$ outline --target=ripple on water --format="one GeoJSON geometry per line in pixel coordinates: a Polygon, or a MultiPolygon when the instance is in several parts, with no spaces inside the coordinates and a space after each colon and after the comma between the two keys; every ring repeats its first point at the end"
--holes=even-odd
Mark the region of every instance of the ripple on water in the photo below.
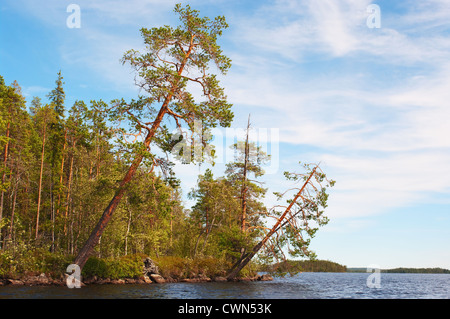
{"type": "Polygon", "coordinates": [[[70,289],[66,287],[37,287],[15,286],[0,286],[0,298],[6,299],[35,298],[47,299],[66,298],[129,298],[138,299],[142,298],[159,299],[201,299],[205,298],[214,299],[318,299],[331,299],[346,298],[363,299],[390,298],[401,299],[433,298],[446,299],[450,298],[450,274],[381,274],[381,288],[368,288],[366,282],[368,274],[364,273],[303,273],[292,277],[278,278],[268,282],[178,283],[139,285],[94,285],[83,287],[79,289],[70,289]]]}

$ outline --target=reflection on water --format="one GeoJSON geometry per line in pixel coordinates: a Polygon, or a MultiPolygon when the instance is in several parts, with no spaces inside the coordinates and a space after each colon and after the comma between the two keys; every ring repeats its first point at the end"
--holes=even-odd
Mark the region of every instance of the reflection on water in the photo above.
{"type": "Polygon", "coordinates": [[[369,274],[365,273],[302,273],[293,277],[277,278],[269,282],[181,283],[141,285],[91,285],[76,289],[70,289],[66,287],[42,287],[8,286],[0,287],[0,298],[53,298],[75,298],[79,299],[94,298],[108,298],[121,299],[125,298],[140,299],[145,298],[154,299],[294,299],[367,298],[390,298],[401,299],[434,298],[445,299],[450,298],[450,274],[381,274],[381,289],[367,288],[366,281],[369,274]]]}

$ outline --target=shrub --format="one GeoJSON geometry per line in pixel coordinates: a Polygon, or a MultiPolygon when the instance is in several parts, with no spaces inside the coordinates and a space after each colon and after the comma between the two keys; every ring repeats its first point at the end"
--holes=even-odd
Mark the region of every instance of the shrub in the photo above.
{"type": "Polygon", "coordinates": [[[90,257],[86,262],[86,263],[82,270],[82,276],[88,278],[96,276],[100,278],[107,278],[108,275],[107,264],[105,260],[95,257],[90,257]]]}
{"type": "Polygon", "coordinates": [[[115,259],[113,258],[103,259],[95,257],[90,257],[83,268],[82,273],[83,277],[91,278],[95,276],[99,278],[108,278],[112,279],[129,278],[137,278],[143,275],[143,261],[146,256],[141,254],[134,255],[125,256],[115,259]]]}
{"type": "Polygon", "coordinates": [[[224,260],[212,257],[199,257],[194,259],[169,256],[165,256],[154,259],[160,270],[162,276],[177,279],[193,278],[202,275],[208,277],[224,276],[226,272],[229,268],[230,264],[224,260]]]}
{"type": "Polygon", "coordinates": [[[5,250],[0,253],[0,277],[5,278],[19,278],[25,275],[36,275],[41,273],[45,273],[53,277],[62,276],[70,262],[71,264],[72,257],[56,253],[52,253],[45,249],[40,248],[30,249],[25,245],[16,247],[14,250],[5,250]]]}

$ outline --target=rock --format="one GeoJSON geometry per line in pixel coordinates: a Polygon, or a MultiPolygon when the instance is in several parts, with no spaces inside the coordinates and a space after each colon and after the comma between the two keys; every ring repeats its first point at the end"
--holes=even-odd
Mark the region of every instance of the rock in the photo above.
{"type": "Polygon", "coordinates": [[[226,282],[228,281],[227,278],[220,276],[218,276],[214,278],[213,281],[218,282],[226,282]]]}
{"type": "Polygon", "coordinates": [[[272,281],[273,279],[273,277],[268,274],[265,274],[261,276],[259,280],[262,281],[272,281]]]}
{"type": "Polygon", "coordinates": [[[211,278],[210,278],[203,274],[202,274],[197,278],[199,278],[201,282],[210,282],[212,281],[211,278]]]}
{"type": "Polygon", "coordinates": [[[157,274],[151,274],[150,277],[153,282],[160,283],[165,283],[166,281],[163,277],[157,274]]]}
{"type": "Polygon", "coordinates": [[[151,284],[153,281],[147,276],[143,276],[143,279],[144,283],[151,284]]]}
{"type": "Polygon", "coordinates": [[[178,280],[173,278],[169,276],[170,277],[166,277],[165,279],[166,283],[174,283],[178,282],[178,280]]]}
{"type": "Polygon", "coordinates": [[[50,279],[49,281],[51,285],[57,286],[61,286],[65,285],[62,280],[54,279],[50,279]]]}
{"type": "Polygon", "coordinates": [[[39,283],[45,285],[49,284],[49,280],[45,274],[46,273],[41,273],[38,277],[38,279],[37,279],[39,283]]]}
{"type": "Polygon", "coordinates": [[[111,282],[112,281],[108,278],[100,280],[96,283],[103,285],[104,284],[110,284],[111,282]]]}
{"type": "Polygon", "coordinates": [[[24,282],[20,280],[8,279],[7,278],[7,282],[12,285],[24,285],[24,282]]]}
{"type": "Polygon", "coordinates": [[[144,264],[144,270],[143,268],[144,275],[159,274],[159,269],[157,265],[148,257],[146,258],[145,258],[143,262],[144,264]]]}
{"type": "Polygon", "coordinates": [[[200,278],[184,278],[180,280],[181,282],[192,283],[196,283],[201,282],[200,278]]]}

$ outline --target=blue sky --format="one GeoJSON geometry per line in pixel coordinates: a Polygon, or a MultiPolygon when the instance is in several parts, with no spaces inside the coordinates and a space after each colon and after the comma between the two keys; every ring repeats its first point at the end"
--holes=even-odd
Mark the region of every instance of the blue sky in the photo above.
{"type": "MultiPolygon", "coordinates": [[[[188,3],[206,16],[225,15],[230,26],[221,39],[223,50],[234,62],[229,74],[221,80],[235,112],[234,128],[244,128],[250,112],[254,131],[277,130],[277,159],[264,178],[269,191],[266,201],[268,206],[275,204],[270,192],[289,188],[282,175],[285,170],[299,171],[298,162],[321,162],[325,173],[338,182],[331,192],[327,214],[331,222],[319,231],[311,246],[320,259],[329,259],[346,265],[364,267],[374,263],[383,268],[400,267],[450,267],[450,43],[450,2],[444,0],[402,1],[330,0],[219,1],[193,0],[188,3]],[[369,28],[367,7],[373,3],[379,5],[381,16],[380,28],[369,28]]],[[[64,77],[68,109],[75,100],[133,98],[138,94],[131,70],[119,62],[125,50],[143,48],[139,29],[167,24],[176,25],[178,21],[172,10],[177,1],[151,0],[110,1],[62,0],[7,0],[0,3],[0,73],[8,84],[17,79],[29,102],[34,95],[43,98],[53,88],[57,72],[61,69],[64,77]],[[79,5],[81,12],[81,28],[67,28],[67,6],[72,3],[79,5]]],[[[176,167],[186,193],[195,185],[196,177],[207,165],[199,167],[185,165],[176,167]]],[[[223,174],[223,163],[214,167],[217,174],[223,174]]]]}

